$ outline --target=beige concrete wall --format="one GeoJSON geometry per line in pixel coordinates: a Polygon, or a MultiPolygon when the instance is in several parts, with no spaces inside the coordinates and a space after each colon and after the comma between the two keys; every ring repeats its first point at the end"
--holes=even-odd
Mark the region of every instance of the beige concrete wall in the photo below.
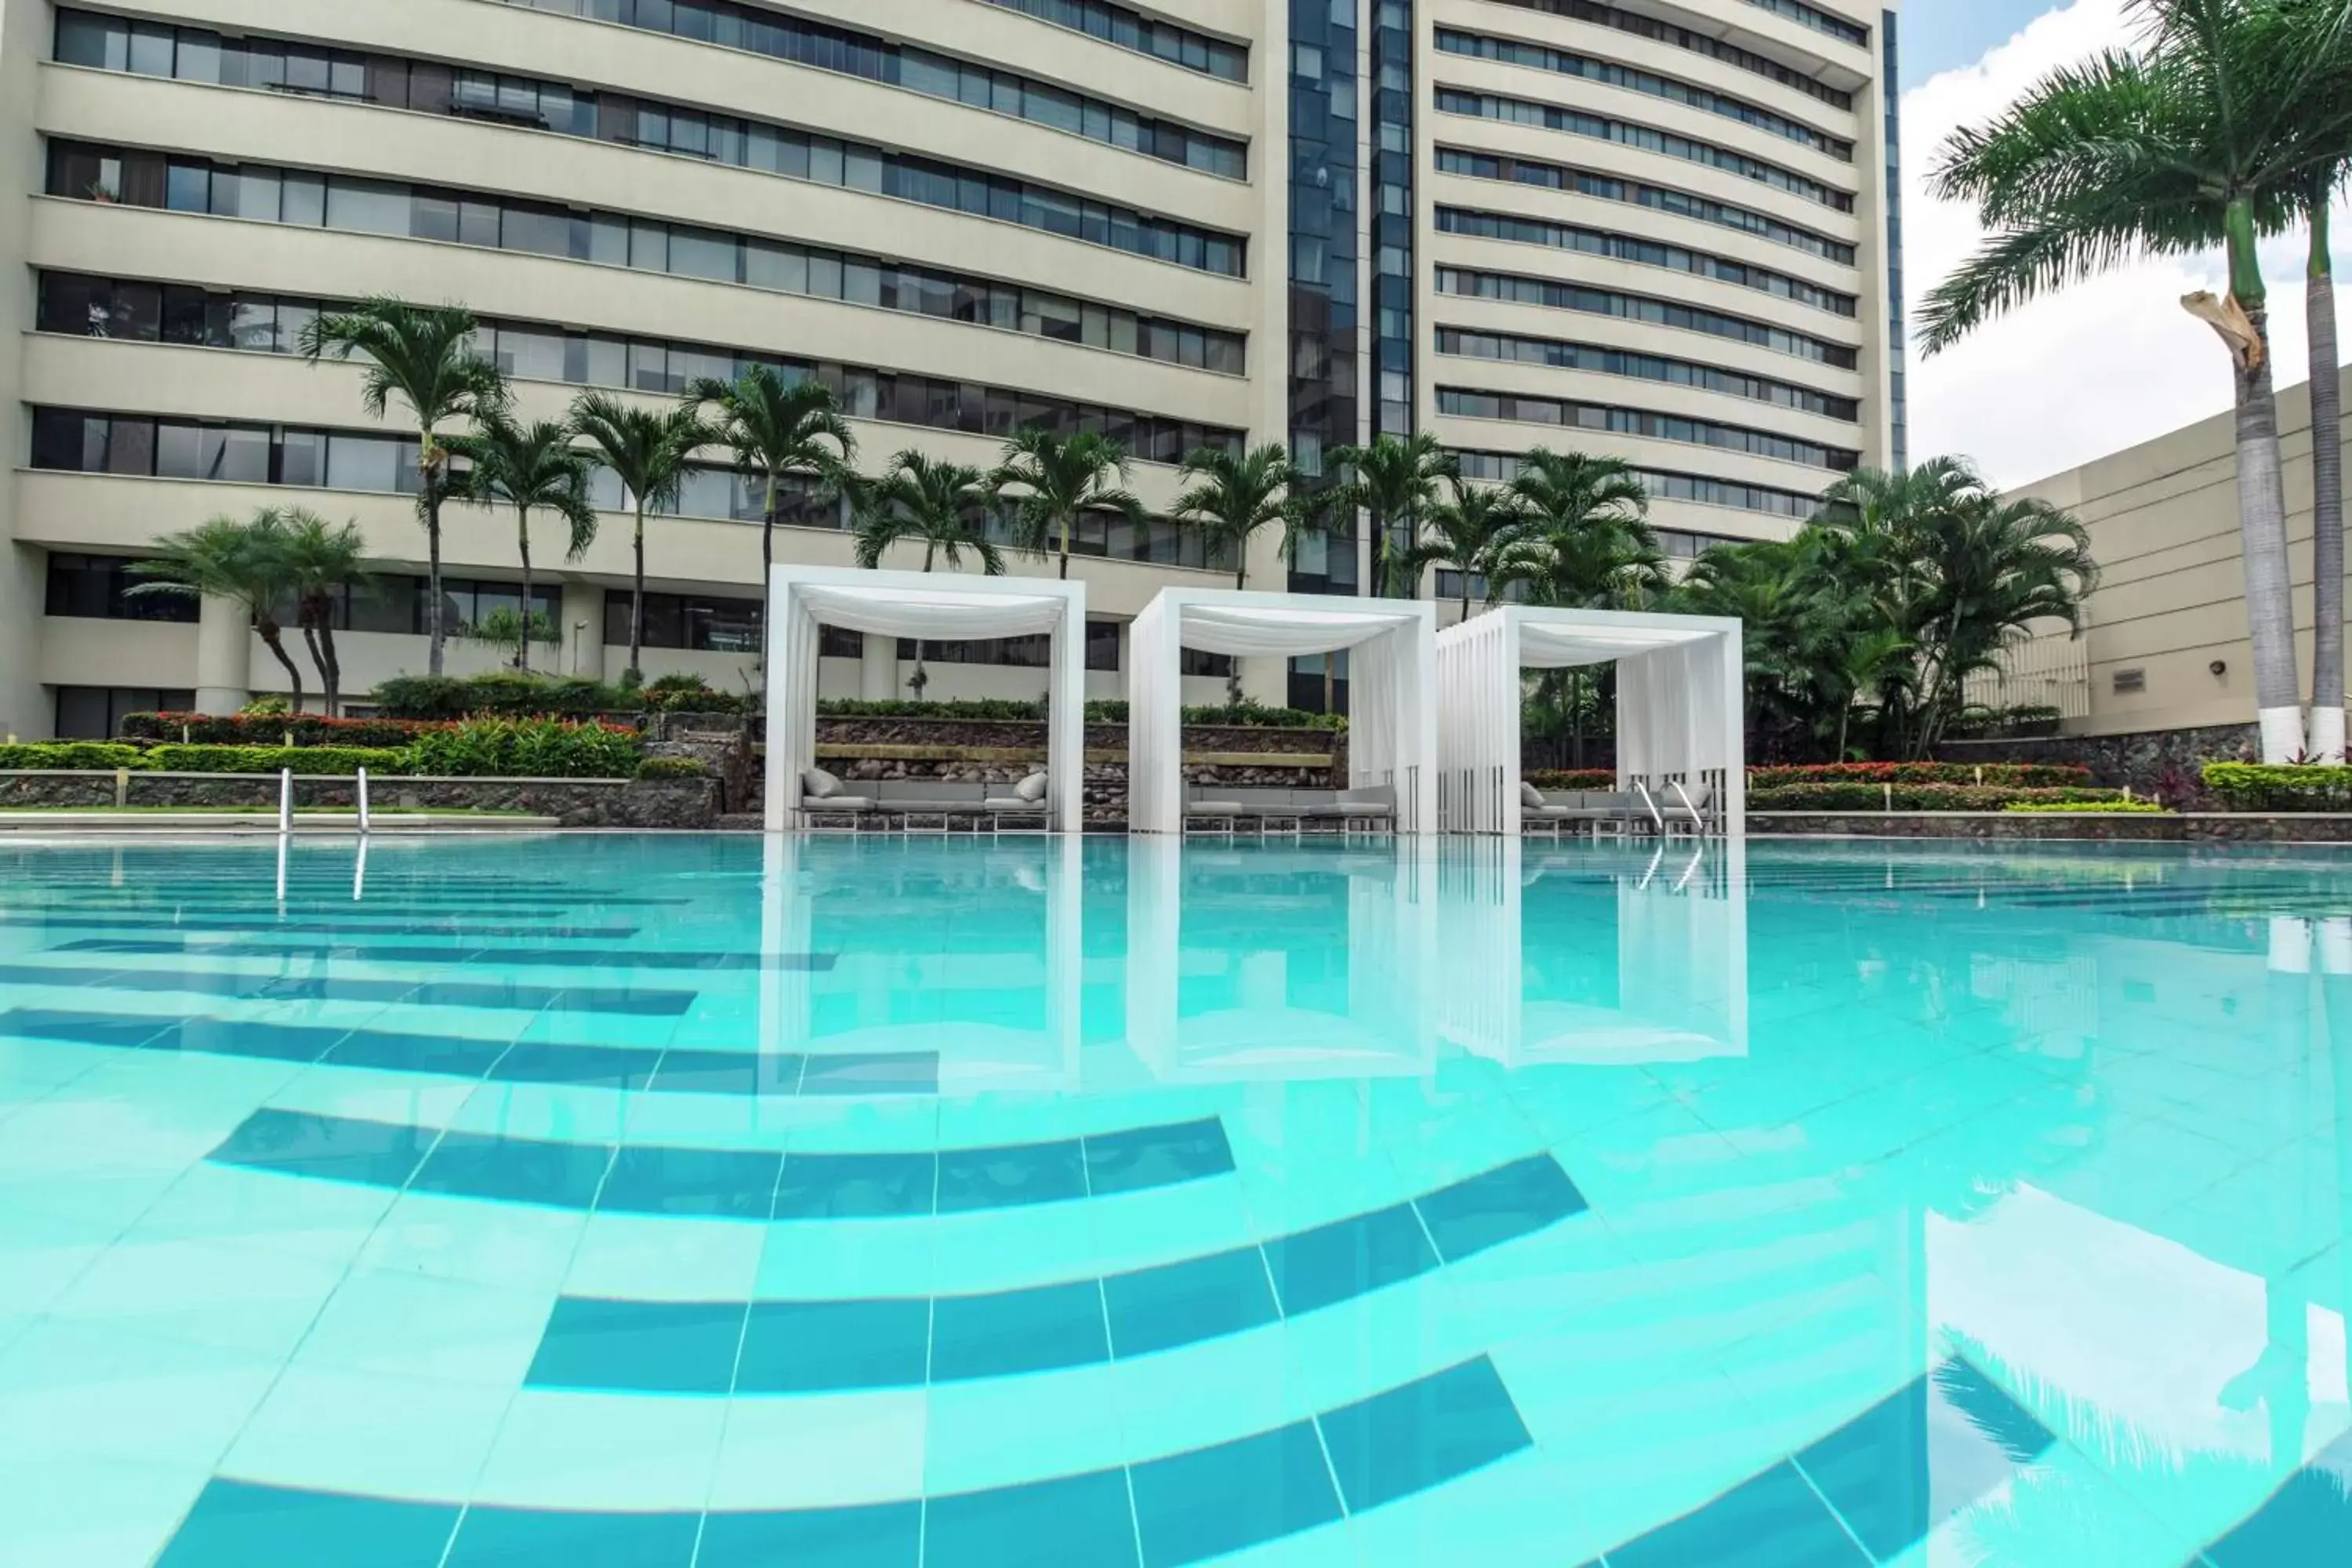
{"type": "MultiPolygon", "coordinates": [[[[2223,413],[2159,438],[2021,488],[2017,493],[2063,506],[2089,528],[2102,583],[2085,605],[2089,715],[2067,728],[2095,735],[2255,721],[2251,650],[2244,605],[2231,415],[2223,413]],[[2141,671],[2143,690],[2117,691],[2116,677],[2141,671]]],[[[2297,384],[2278,397],[2299,668],[2308,698],[2313,616],[2311,424],[2307,385],[2297,384]]],[[[2225,392],[2218,355],[2212,368],[2218,396],[2225,392]]]]}
{"type": "MultiPolygon", "coordinates": [[[[44,563],[43,552],[19,542],[10,487],[0,482],[0,738],[47,735],[54,723],[54,707],[38,673],[44,563]]],[[[18,190],[38,189],[42,174],[42,149],[28,118],[5,107],[30,102],[40,59],[48,53],[51,23],[46,0],[0,0],[0,177],[18,190]]],[[[33,320],[34,279],[26,267],[22,208],[11,203],[12,216],[0,216],[0,439],[6,439],[11,467],[26,447],[30,431],[25,409],[20,344],[33,320]]]]}

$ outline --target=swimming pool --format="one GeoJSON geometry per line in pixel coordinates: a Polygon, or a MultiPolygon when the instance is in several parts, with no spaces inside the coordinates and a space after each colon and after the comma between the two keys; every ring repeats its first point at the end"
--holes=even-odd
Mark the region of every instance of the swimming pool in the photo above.
{"type": "Polygon", "coordinates": [[[336,1568],[1330,1565],[2319,1564],[2352,1542],[2352,1415],[2343,1321],[2352,1263],[2352,864],[2329,853],[1804,844],[1554,847],[1462,841],[1362,847],[594,836],[199,845],[0,847],[0,1560],[29,1568],[336,1568]]]}

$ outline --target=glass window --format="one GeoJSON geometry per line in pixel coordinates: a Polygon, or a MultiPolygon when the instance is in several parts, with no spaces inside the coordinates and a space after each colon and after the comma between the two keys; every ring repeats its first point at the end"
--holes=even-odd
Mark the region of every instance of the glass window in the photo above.
{"type": "Polygon", "coordinates": [[[668,235],[667,229],[658,224],[635,223],[630,226],[628,265],[636,268],[661,271],[668,270],[668,235]]]}
{"type": "Polygon", "coordinates": [[[327,437],[326,487],[332,489],[386,493],[399,489],[399,456],[396,442],[383,437],[332,433],[327,437]]]}
{"type": "Polygon", "coordinates": [[[326,226],[340,230],[401,236],[410,233],[411,200],[407,186],[389,183],[350,179],[339,176],[329,183],[326,205],[326,226]]]}
{"type": "Polygon", "coordinates": [[[500,328],[497,334],[496,361],[503,374],[521,379],[560,382],[565,379],[566,340],[562,332],[509,326],[500,328]]]}
{"type": "Polygon", "coordinates": [[[173,211],[198,213],[209,212],[211,205],[211,171],[208,165],[173,160],[167,167],[163,205],[173,211]]]}
{"type": "Polygon", "coordinates": [[[173,69],[173,36],[172,28],[135,24],[131,29],[128,54],[128,68],[134,73],[164,78],[172,77],[173,69]]]}
{"type": "Polygon", "coordinates": [[[320,227],[325,222],[326,202],[325,182],[322,176],[289,173],[284,175],[281,187],[280,221],[290,225],[320,227]]]}
{"type": "Polygon", "coordinates": [[[327,438],[324,433],[313,430],[289,428],[282,431],[278,444],[278,483],[287,486],[315,487],[324,485],[327,438]]]}
{"type": "Polygon", "coordinates": [[[675,273],[731,283],[739,280],[738,247],[733,237],[698,229],[680,228],[672,231],[669,237],[668,269],[675,273]]]}
{"type": "Polygon", "coordinates": [[[560,210],[510,205],[505,208],[499,242],[504,248],[560,257],[569,255],[571,222],[569,213],[560,210]]]}
{"type": "Polygon", "coordinates": [[[809,292],[808,255],[798,248],[753,241],[745,247],[746,282],[754,287],[801,294],[809,292]]]}
{"type": "Polygon", "coordinates": [[[121,19],[65,10],[58,14],[56,57],[60,63],[115,70],[127,69],[129,28],[121,19]]]}

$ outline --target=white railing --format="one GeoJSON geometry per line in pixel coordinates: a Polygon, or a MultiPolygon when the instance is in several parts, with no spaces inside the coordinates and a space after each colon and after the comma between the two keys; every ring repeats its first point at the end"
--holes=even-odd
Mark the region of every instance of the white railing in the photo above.
{"type": "Polygon", "coordinates": [[[2060,634],[2034,637],[2011,645],[1997,654],[1998,669],[1972,673],[1964,681],[1964,698],[1969,703],[1991,708],[2031,706],[2055,708],[2062,719],[2085,719],[2090,712],[2087,639],[2060,634]]]}

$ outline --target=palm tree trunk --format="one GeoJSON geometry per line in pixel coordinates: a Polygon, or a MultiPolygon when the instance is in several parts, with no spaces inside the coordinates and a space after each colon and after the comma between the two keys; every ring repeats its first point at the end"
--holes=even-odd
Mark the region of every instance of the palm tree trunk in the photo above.
{"type": "MultiPolygon", "coordinates": [[[[634,571],[629,634],[628,674],[632,684],[642,681],[641,658],[642,619],[645,575],[644,503],[639,498],[635,510],[634,571]]],[[[767,594],[763,585],[761,597],[764,599],[767,594]]]]}
{"type": "MultiPolygon", "coordinates": [[[[326,666],[310,606],[306,603],[298,609],[298,626],[313,666],[320,679],[322,691],[329,689],[326,666]]],[[[323,710],[332,717],[332,706],[331,699],[323,710]]]]}
{"type": "Polygon", "coordinates": [[[2265,311],[2258,299],[2247,311],[2256,329],[2256,352],[2238,356],[2235,378],[2236,409],[2235,426],[2243,569],[2263,761],[2285,763],[2305,753],[2305,738],[2294,653],[2291,573],[2287,544],[2275,397],[2269,358],[2265,311]]]}
{"type": "Polygon", "coordinates": [[[1059,577],[1064,580],[1067,579],[1070,562],[1072,537],[1075,519],[1064,519],[1059,531],[1059,577]]]}
{"type": "Polygon", "coordinates": [[[2309,748],[2318,762],[2341,763],[2345,753],[2345,567],[2342,408],[2326,192],[2321,191],[2311,207],[2309,263],[2306,279],[2314,488],[2315,638],[2309,748]]]}
{"type": "MultiPolygon", "coordinates": [[[[763,603],[770,597],[772,579],[772,531],[774,524],[781,472],[772,468],[767,471],[765,497],[762,516],[762,567],[759,596],[763,603]]],[[[767,626],[763,616],[760,637],[761,652],[763,659],[767,626]]]]}
{"type": "Polygon", "coordinates": [[[282,640],[282,628],[274,619],[257,616],[254,623],[256,632],[289,677],[292,711],[299,714],[302,710],[303,698],[303,685],[299,666],[289,656],[282,640]]]}
{"type": "Polygon", "coordinates": [[[341,679],[339,653],[334,641],[331,607],[322,605],[316,617],[322,661],[322,677],[325,687],[325,708],[328,717],[340,716],[341,679]]]}
{"type": "Polygon", "coordinates": [[[531,561],[528,528],[528,508],[518,507],[518,532],[521,571],[521,585],[520,635],[517,666],[519,673],[530,674],[530,647],[533,628],[532,609],[533,605],[531,561]]]}
{"type": "Polygon", "coordinates": [[[437,678],[444,673],[445,630],[443,610],[441,555],[440,501],[433,488],[435,482],[428,475],[425,521],[428,544],[428,575],[425,627],[428,637],[428,674],[437,678]]]}

